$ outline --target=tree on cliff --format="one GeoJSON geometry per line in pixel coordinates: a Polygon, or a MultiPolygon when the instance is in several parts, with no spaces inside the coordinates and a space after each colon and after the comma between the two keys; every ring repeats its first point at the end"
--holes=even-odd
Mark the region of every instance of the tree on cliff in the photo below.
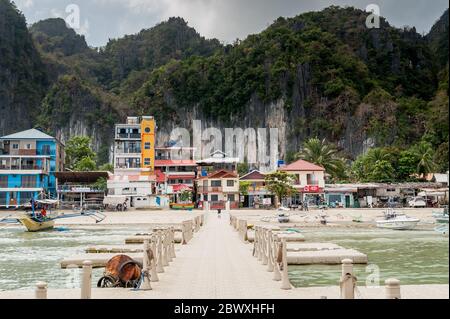
{"type": "Polygon", "coordinates": [[[71,170],[82,171],[92,171],[96,169],[96,153],[92,150],[91,146],[92,142],[90,137],[80,136],[75,136],[69,140],[66,144],[65,150],[66,154],[66,163],[67,167],[71,170]]]}

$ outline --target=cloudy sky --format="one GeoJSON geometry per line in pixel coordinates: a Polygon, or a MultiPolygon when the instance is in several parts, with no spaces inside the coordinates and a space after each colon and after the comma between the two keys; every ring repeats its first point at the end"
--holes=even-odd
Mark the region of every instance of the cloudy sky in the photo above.
{"type": "Polygon", "coordinates": [[[116,38],[128,34],[134,34],[144,28],[148,28],[172,16],[181,16],[202,35],[208,38],[214,37],[226,43],[245,38],[249,34],[260,32],[279,16],[291,17],[306,11],[315,11],[331,5],[352,6],[364,9],[370,4],[375,4],[379,5],[381,13],[391,24],[400,27],[407,25],[416,27],[419,33],[427,33],[433,24],[441,15],[448,6],[448,0],[293,0],[14,0],[18,7],[25,15],[29,24],[50,17],[58,17],[69,18],[77,27],[77,32],[85,35],[90,46],[102,46],[106,44],[109,38],[116,38]],[[74,3],[79,9],[79,23],[74,17],[74,3]]]}

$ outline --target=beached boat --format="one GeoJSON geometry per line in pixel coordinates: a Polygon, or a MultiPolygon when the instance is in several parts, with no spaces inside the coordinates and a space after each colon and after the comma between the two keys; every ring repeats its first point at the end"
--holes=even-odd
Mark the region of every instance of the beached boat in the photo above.
{"type": "Polygon", "coordinates": [[[174,210],[193,210],[195,208],[195,204],[193,203],[187,203],[183,204],[175,203],[171,203],[170,206],[171,209],[174,210]]]}
{"type": "Polygon", "coordinates": [[[433,215],[432,215],[435,219],[437,224],[448,224],[449,222],[449,218],[448,207],[444,207],[444,208],[443,212],[433,212],[433,215]]]}
{"type": "Polygon", "coordinates": [[[381,220],[377,220],[376,223],[378,228],[397,230],[411,230],[415,228],[420,221],[420,219],[410,217],[404,214],[400,214],[396,212],[392,209],[388,209],[385,213],[385,218],[381,220]]]}
{"type": "Polygon", "coordinates": [[[9,216],[1,220],[0,219],[0,223],[9,224],[14,224],[18,223],[22,224],[26,228],[28,232],[36,232],[50,230],[54,228],[55,224],[55,220],[62,219],[86,216],[94,219],[96,223],[99,223],[107,217],[101,213],[97,211],[81,211],[77,213],[69,214],[65,214],[61,213],[57,214],[53,214],[51,211],[47,214],[40,213],[35,210],[40,205],[50,210],[52,206],[56,206],[59,201],[53,200],[33,200],[31,205],[30,205],[32,212],[19,217],[13,217],[9,216]]]}
{"type": "Polygon", "coordinates": [[[45,219],[47,218],[41,219],[35,218],[29,215],[25,215],[23,216],[22,216],[17,219],[21,224],[27,228],[28,232],[36,232],[50,229],[54,229],[55,221],[51,219],[45,219]]]}

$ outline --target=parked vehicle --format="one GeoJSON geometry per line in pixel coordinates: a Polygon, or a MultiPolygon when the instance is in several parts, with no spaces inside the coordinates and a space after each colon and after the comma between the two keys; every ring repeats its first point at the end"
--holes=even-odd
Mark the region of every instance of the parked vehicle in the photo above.
{"type": "Polygon", "coordinates": [[[421,197],[414,197],[408,201],[409,208],[410,207],[415,208],[423,208],[427,207],[427,204],[425,199],[421,197]]]}

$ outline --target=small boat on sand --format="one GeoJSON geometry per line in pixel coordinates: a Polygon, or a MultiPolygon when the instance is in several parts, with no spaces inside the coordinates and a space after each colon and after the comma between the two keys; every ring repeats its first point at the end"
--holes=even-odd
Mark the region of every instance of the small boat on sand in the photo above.
{"type": "Polygon", "coordinates": [[[449,224],[449,219],[448,206],[446,207],[444,207],[444,209],[442,213],[438,212],[433,212],[433,216],[435,219],[437,224],[449,224]]]}
{"type": "Polygon", "coordinates": [[[404,214],[397,213],[390,207],[385,213],[385,218],[381,220],[377,220],[376,223],[378,228],[397,230],[411,230],[415,228],[420,221],[420,219],[410,217],[404,214]]]}
{"type": "Polygon", "coordinates": [[[50,210],[52,206],[57,205],[58,201],[54,200],[34,200],[33,198],[31,206],[31,212],[18,217],[9,217],[0,220],[0,223],[11,224],[21,223],[26,228],[28,232],[36,232],[50,230],[54,228],[56,220],[61,219],[79,217],[85,216],[93,218],[98,224],[107,217],[98,211],[83,211],[71,214],[53,214],[50,210]],[[44,209],[38,213],[37,208],[40,204],[44,209]],[[47,213],[47,208],[50,212],[47,213]]]}

